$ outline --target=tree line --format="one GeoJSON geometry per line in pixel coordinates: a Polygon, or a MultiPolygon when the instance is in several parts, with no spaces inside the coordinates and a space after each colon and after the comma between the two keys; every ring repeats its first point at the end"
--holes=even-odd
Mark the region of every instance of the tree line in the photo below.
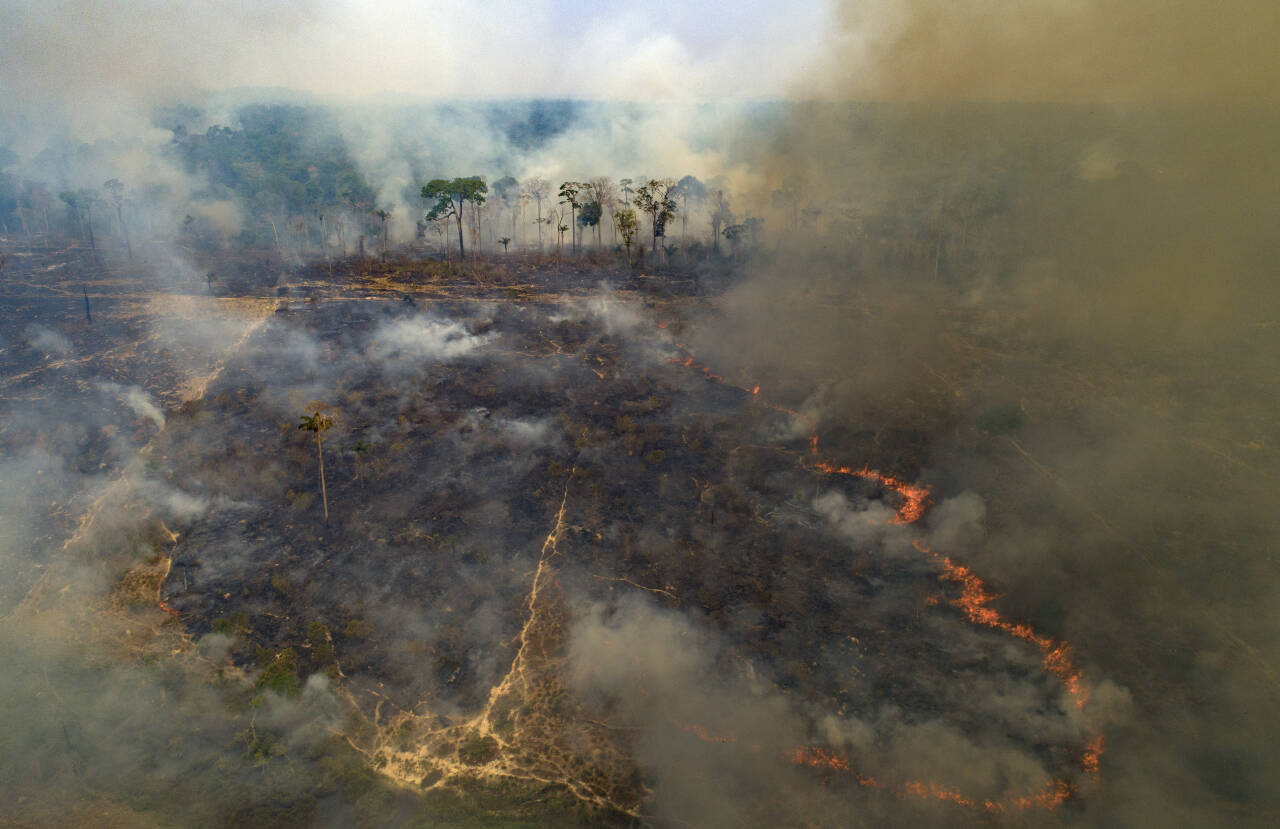
{"type": "Polygon", "coordinates": [[[760,230],[764,220],[750,217],[736,223],[723,188],[712,188],[692,175],[681,178],[623,178],[617,181],[601,175],[584,181],[564,180],[557,189],[545,178],[534,178],[521,182],[509,175],[495,181],[491,190],[484,176],[433,179],[421,187],[420,196],[429,206],[423,219],[418,222],[418,238],[424,238],[434,229],[442,249],[456,239],[459,256],[465,258],[469,238],[473,253],[479,252],[488,228],[488,238],[508,250],[511,243],[531,247],[529,224],[535,229],[537,250],[546,250],[546,230],[558,256],[564,251],[566,234],[571,255],[586,249],[592,236],[597,249],[605,248],[604,231],[608,226],[614,247],[625,251],[629,263],[634,247],[644,248],[637,240],[644,225],[651,240],[650,249],[662,256],[670,255],[677,247],[666,243],[671,225],[677,217],[681,220],[680,243],[687,241],[690,208],[707,210],[712,248],[718,251],[720,238],[726,238],[735,250],[760,230]]]}

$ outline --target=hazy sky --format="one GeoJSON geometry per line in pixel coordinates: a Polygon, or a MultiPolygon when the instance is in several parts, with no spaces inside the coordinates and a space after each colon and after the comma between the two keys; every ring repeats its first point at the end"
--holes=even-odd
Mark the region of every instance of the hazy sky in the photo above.
{"type": "Polygon", "coordinates": [[[173,3],[169,0],[0,0],[0,50],[5,56],[2,78],[8,93],[27,99],[81,97],[86,92],[106,97],[145,96],[167,88],[221,88],[241,86],[280,86],[345,97],[381,92],[438,97],[567,97],[639,99],[676,98],[775,97],[785,91],[787,79],[813,59],[832,10],[824,0],[787,3],[725,2],[534,0],[524,2],[409,0],[249,0],[242,2],[173,3]]]}

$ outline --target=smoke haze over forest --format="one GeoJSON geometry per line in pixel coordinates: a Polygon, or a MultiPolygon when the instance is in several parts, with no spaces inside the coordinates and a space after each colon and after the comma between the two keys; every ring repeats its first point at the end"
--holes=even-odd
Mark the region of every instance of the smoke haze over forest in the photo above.
{"type": "Polygon", "coordinates": [[[799,3],[437,2],[0,3],[0,652],[0,820],[19,825],[183,826],[174,798],[191,801],[190,825],[1274,826],[1280,818],[1280,526],[1273,493],[1280,478],[1280,142],[1280,5],[1258,0],[1219,5],[1149,0],[807,0],[799,3]],[[660,238],[646,213],[624,248],[616,217],[637,203],[623,181],[668,180],[675,210],[660,238]],[[489,199],[456,221],[431,218],[426,183],[482,176],[489,199]],[[331,433],[298,431],[316,401],[334,406],[331,433]],[[586,195],[571,205],[555,191],[577,179],[586,195]],[[316,486],[317,449],[332,477],[316,486]]]}

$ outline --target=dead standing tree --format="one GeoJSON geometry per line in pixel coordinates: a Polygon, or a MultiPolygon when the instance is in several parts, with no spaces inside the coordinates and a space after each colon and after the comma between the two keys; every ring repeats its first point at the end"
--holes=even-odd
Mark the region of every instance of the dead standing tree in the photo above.
{"type": "Polygon", "coordinates": [[[535,178],[526,182],[524,186],[524,193],[536,202],[537,216],[535,222],[538,227],[538,238],[539,252],[541,253],[543,248],[542,233],[542,226],[547,223],[542,214],[542,202],[544,198],[548,198],[550,191],[550,185],[547,180],[540,178],[535,178]]]}
{"type": "Polygon", "coordinates": [[[381,224],[382,248],[381,258],[384,263],[386,261],[387,247],[387,220],[391,217],[391,213],[384,209],[372,210],[372,215],[379,219],[381,224]]]}
{"type": "Polygon", "coordinates": [[[318,453],[320,486],[321,486],[324,521],[328,523],[327,494],[325,480],[322,445],[324,433],[334,425],[333,418],[323,413],[324,406],[320,404],[312,404],[313,413],[309,415],[303,414],[300,418],[299,430],[309,431],[314,434],[318,453]]]}

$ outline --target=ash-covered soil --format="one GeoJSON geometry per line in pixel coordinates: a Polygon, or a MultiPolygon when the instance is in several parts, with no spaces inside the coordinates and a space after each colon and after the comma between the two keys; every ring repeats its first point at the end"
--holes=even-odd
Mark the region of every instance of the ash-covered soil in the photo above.
{"type": "Polygon", "coordinates": [[[501,758],[480,751],[474,766],[536,767],[538,752],[565,752],[564,777],[599,778],[585,790],[610,806],[637,814],[652,791],[679,787],[647,743],[655,739],[731,767],[742,753],[839,799],[892,798],[858,779],[885,780],[880,788],[927,782],[967,801],[1027,798],[1064,774],[1076,778],[1088,731],[1058,678],[1045,670],[1035,648],[976,626],[946,603],[956,592],[919,548],[925,533],[896,522],[903,497],[871,478],[816,471],[805,421],[739,387],[686,367],[667,319],[632,296],[603,295],[555,302],[389,302],[346,300],[284,303],[200,398],[173,413],[149,455],[168,483],[208,507],[181,527],[162,596],[194,636],[226,637],[227,660],[249,672],[271,668],[285,651],[298,682],[315,672],[334,677],[375,727],[409,711],[427,751],[399,770],[428,784],[457,771],[433,762],[432,751],[466,762],[465,741],[494,728],[501,758]],[[559,700],[503,699],[497,720],[485,707],[517,661],[530,624],[542,612],[557,614],[535,670],[554,673],[559,700]],[[703,640],[699,675],[653,680],[632,636],[678,623],[703,640]],[[972,753],[994,768],[955,770],[898,760],[886,741],[926,739],[933,728],[941,741],[973,741],[972,753]],[[320,408],[335,420],[322,437],[329,516],[325,522],[314,433],[298,430],[300,415],[320,408]],[[846,774],[811,770],[796,752],[814,744],[840,751],[846,774]],[[636,767],[600,773],[585,746],[600,738],[636,767]],[[543,545],[563,501],[565,529],[550,560],[543,545]],[[592,672],[619,660],[636,669],[626,684],[592,672]],[[543,560],[555,572],[535,606],[529,595],[543,560]],[[785,710],[786,727],[759,721],[758,705],[785,710]],[[452,725],[461,728],[452,745],[431,735],[452,725]],[[853,741],[842,740],[841,729],[868,731],[853,741]],[[542,717],[539,734],[520,727],[542,717]]]}
{"type": "Polygon", "coordinates": [[[452,276],[435,263],[291,270],[240,268],[245,285],[170,273],[157,263],[126,280],[69,252],[37,252],[5,289],[4,313],[29,323],[4,345],[5,450],[27,485],[29,565],[10,574],[8,604],[62,594],[68,566],[102,570],[116,634],[147,661],[168,646],[191,684],[143,682],[148,700],[181,692],[180,712],[214,693],[228,720],[200,725],[202,752],[185,766],[193,782],[245,767],[235,784],[271,807],[210,805],[212,823],[327,813],[317,792],[372,785],[329,770],[356,764],[399,792],[462,793],[490,816],[578,808],[574,820],[709,825],[846,825],[851,808],[871,821],[1023,821],[1076,809],[1095,784],[1107,687],[1079,670],[1071,647],[986,607],[996,595],[950,556],[980,536],[981,503],[920,484],[929,444],[920,428],[817,436],[801,390],[760,391],[749,377],[721,376],[686,351],[702,313],[706,279],[537,270],[452,276]],[[262,793],[257,767],[308,781],[262,793]],[[300,419],[318,412],[333,420],[319,445],[300,419]],[[80,317],[87,291],[94,321],[80,317]]]}

